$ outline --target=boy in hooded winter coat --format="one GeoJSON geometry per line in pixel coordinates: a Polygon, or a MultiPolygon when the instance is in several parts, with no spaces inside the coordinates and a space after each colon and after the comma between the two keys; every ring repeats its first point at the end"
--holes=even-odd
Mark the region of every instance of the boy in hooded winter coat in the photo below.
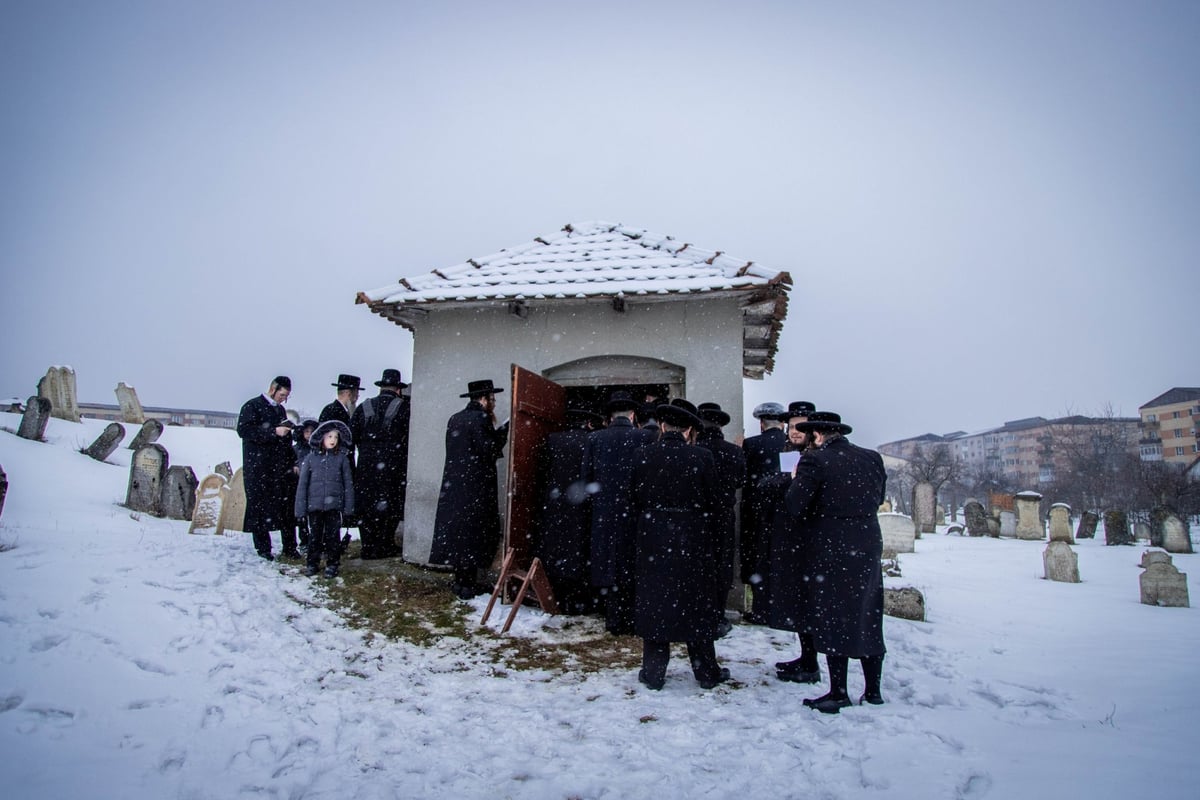
{"type": "Polygon", "coordinates": [[[339,570],[341,551],[339,536],[343,516],[354,513],[354,489],[348,454],[352,444],[349,428],[339,420],[329,420],[320,424],[309,439],[311,451],[301,464],[295,504],[296,517],[307,517],[309,532],[306,573],[311,576],[319,571],[322,554],[326,560],[325,577],[336,577],[339,570]]]}

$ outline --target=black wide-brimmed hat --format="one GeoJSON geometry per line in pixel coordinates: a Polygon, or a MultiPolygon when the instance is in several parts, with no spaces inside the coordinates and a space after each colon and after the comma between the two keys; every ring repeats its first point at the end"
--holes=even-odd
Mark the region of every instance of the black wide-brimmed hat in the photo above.
{"type": "Polygon", "coordinates": [[[491,379],[483,379],[485,380],[470,381],[468,384],[468,391],[458,396],[466,398],[476,398],[503,392],[503,388],[495,388],[491,379]]]}
{"type": "Polygon", "coordinates": [[[723,427],[731,422],[731,417],[728,413],[723,411],[718,403],[713,402],[699,403],[698,410],[700,418],[706,422],[711,423],[719,427],[723,427]]]}
{"type": "Polygon", "coordinates": [[[703,424],[694,405],[684,399],[676,398],[669,404],[661,404],[656,407],[656,417],[660,422],[680,428],[697,428],[703,424]]]}
{"type": "Polygon", "coordinates": [[[390,369],[384,369],[380,380],[373,382],[378,387],[403,387],[402,376],[400,370],[388,368],[390,369]]]}
{"type": "Polygon", "coordinates": [[[580,405],[570,405],[564,410],[568,420],[585,420],[593,422],[603,422],[603,417],[590,408],[580,405]]]}
{"type": "Polygon", "coordinates": [[[620,411],[634,411],[638,409],[641,404],[633,398],[630,392],[623,390],[617,390],[612,393],[609,399],[604,406],[605,414],[611,415],[612,413],[620,411]]]}
{"type": "Polygon", "coordinates": [[[813,411],[804,422],[796,423],[793,427],[798,430],[805,431],[835,431],[844,435],[851,433],[853,429],[849,425],[842,423],[840,415],[834,412],[822,411],[813,411]]]}
{"type": "Polygon", "coordinates": [[[339,374],[336,382],[331,385],[339,389],[361,389],[361,380],[359,376],[347,374],[339,374]]]}
{"type": "Polygon", "coordinates": [[[796,417],[803,417],[808,418],[817,410],[813,403],[806,401],[792,401],[789,405],[787,410],[782,417],[785,422],[796,417]]]}

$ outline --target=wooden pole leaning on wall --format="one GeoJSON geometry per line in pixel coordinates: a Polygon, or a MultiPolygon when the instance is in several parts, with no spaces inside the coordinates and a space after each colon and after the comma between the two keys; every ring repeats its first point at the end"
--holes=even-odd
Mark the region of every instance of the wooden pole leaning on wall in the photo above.
{"type": "Polygon", "coordinates": [[[521,570],[514,567],[515,552],[514,548],[509,548],[503,561],[500,574],[480,623],[482,625],[486,623],[498,598],[503,602],[502,596],[510,582],[520,580],[521,585],[513,601],[511,610],[501,630],[501,634],[508,632],[531,586],[534,598],[540,608],[547,613],[553,615],[560,613],[554,597],[551,585],[539,558],[534,558],[528,570],[521,570]]]}

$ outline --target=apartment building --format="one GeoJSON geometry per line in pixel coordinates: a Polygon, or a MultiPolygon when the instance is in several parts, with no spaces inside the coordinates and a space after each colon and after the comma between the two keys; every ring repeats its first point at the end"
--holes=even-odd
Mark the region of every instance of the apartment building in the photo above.
{"type": "Polygon", "coordinates": [[[1198,429],[1200,425],[1200,388],[1175,387],[1139,407],[1140,423],[1139,454],[1143,461],[1160,461],[1189,465],[1198,457],[1198,429]]]}

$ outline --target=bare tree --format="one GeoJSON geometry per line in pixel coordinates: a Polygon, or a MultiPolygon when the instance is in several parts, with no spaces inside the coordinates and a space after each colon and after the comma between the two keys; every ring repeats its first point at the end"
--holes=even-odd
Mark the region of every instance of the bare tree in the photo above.
{"type": "Polygon", "coordinates": [[[1072,415],[1061,418],[1050,425],[1042,441],[1044,453],[1055,461],[1055,477],[1049,488],[1054,495],[1079,510],[1090,510],[1101,513],[1111,508],[1130,509],[1135,485],[1134,472],[1137,461],[1135,445],[1137,433],[1136,420],[1118,418],[1111,404],[1106,404],[1098,418],[1072,415]]]}
{"type": "MultiPolygon", "coordinates": [[[[944,443],[940,443],[927,447],[916,445],[904,471],[911,487],[921,482],[927,482],[932,486],[935,497],[940,497],[943,487],[957,482],[963,471],[961,463],[950,446],[944,443]]],[[[948,498],[955,503],[958,498],[948,498]]]]}

